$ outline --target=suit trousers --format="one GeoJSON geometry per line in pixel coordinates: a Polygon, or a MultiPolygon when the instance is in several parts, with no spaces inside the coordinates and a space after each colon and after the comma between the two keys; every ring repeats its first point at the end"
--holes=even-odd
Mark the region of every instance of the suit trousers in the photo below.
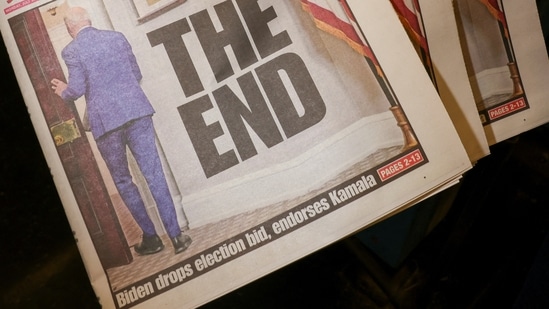
{"type": "Polygon", "coordinates": [[[130,174],[127,155],[127,148],[131,151],[147,183],[156,204],[160,218],[168,235],[172,238],[179,235],[181,231],[177,219],[175,208],[163,170],[156,145],[154,128],[151,116],[147,116],[129,122],[117,129],[109,132],[96,139],[98,148],[112,176],[117,189],[133,217],[142,230],[144,235],[151,236],[156,234],[155,227],[148,214],[142,197],[130,174]]]}

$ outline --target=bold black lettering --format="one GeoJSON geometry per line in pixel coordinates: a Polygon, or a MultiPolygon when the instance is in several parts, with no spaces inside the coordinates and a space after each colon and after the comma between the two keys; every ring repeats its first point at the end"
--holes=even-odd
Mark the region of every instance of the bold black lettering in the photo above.
{"type": "Polygon", "coordinates": [[[258,67],[256,71],[261,84],[274,110],[287,138],[291,137],[301,132],[322,120],[326,113],[326,106],[303,60],[297,55],[293,53],[286,53],[258,67]],[[285,72],[289,80],[288,81],[295,92],[303,108],[303,115],[299,114],[289,93],[292,89],[287,89],[280,72],[285,72]]]}
{"type": "Polygon", "coordinates": [[[249,108],[239,99],[229,87],[225,85],[213,92],[214,97],[221,112],[242,161],[254,156],[258,154],[244,122],[244,119],[265,144],[269,148],[283,141],[283,138],[265,100],[251,72],[237,78],[240,87],[249,106],[249,108]]]}
{"type": "Polygon", "coordinates": [[[188,97],[204,90],[198,74],[183,40],[182,35],[191,31],[190,27],[186,19],[182,19],[155,30],[146,34],[152,47],[163,44],[181,86],[186,96],[188,97]]]}
{"type": "Polygon", "coordinates": [[[190,138],[206,176],[208,178],[239,163],[238,159],[233,150],[228,151],[223,154],[219,154],[215,145],[214,139],[224,134],[221,125],[217,122],[207,125],[202,117],[202,113],[213,108],[212,103],[208,95],[206,95],[178,107],[179,112],[190,138]]]}
{"type": "Polygon", "coordinates": [[[194,14],[189,17],[206,56],[217,80],[219,82],[233,75],[234,73],[224,48],[230,46],[239,64],[241,69],[243,69],[257,62],[257,58],[236,10],[232,1],[225,1],[214,6],[216,12],[223,28],[220,32],[216,30],[208,12],[204,10],[194,14]]]}
{"type": "Polygon", "coordinates": [[[285,47],[293,43],[286,30],[273,36],[269,28],[268,23],[276,18],[277,14],[272,6],[262,11],[258,4],[258,0],[236,0],[238,5],[252,37],[256,47],[261,57],[264,58],[285,47]]]}

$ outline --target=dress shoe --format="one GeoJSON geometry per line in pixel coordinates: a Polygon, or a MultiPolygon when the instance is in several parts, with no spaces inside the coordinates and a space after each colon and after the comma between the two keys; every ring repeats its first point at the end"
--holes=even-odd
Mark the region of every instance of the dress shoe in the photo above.
{"type": "Polygon", "coordinates": [[[171,238],[172,243],[176,254],[180,253],[184,251],[191,245],[192,241],[191,237],[187,235],[183,234],[179,234],[181,235],[171,238]]]}
{"type": "Polygon", "coordinates": [[[150,236],[143,235],[141,243],[135,246],[135,250],[137,254],[142,255],[147,255],[156,253],[160,251],[164,248],[164,246],[161,239],[156,235],[150,236]]]}

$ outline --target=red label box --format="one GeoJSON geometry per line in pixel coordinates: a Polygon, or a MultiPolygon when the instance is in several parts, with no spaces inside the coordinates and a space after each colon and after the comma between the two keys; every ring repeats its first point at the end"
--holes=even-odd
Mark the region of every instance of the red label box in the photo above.
{"type": "Polygon", "coordinates": [[[408,154],[395,160],[388,164],[378,169],[377,170],[378,175],[383,182],[402,173],[406,171],[420,163],[424,161],[424,158],[420,150],[416,150],[408,154]]]}

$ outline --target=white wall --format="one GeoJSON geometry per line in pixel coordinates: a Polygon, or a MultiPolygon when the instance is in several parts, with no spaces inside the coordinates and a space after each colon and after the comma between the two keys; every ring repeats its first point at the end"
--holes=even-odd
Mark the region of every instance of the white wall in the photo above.
{"type": "MultiPolygon", "coordinates": [[[[147,33],[203,9],[209,4],[223,1],[188,1],[158,18],[139,25],[137,15],[129,0],[110,0],[103,3],[109,17],[104,24],[112,24],[112,28],[125,34],[133,48],[144,75],[142,85],[157,112],[154,117],[157,134],[184,200],[184,209],[192,226],[201,225],[214,219],[221,219],[287,197],[285,191],[299,194],[291,184],[295,181],[302,183],[320,183],[344,168],[356,157],[351,153],[346,153],[340,160],[325,167],[326,171],[310,170],[310,166],[295,163],[309,157],[312,149],[324,149],[320,156],[337,153],[336,139],[341,139],[345,145],[355,144],[356,131],[372,135],[367,119],[375,119],[373,127],[383,123],[393,132],[394,139],[362,143],[364,153],[373,151],[380,146],[394,145],[401,142],[401,134],[393,119],[385,113],[389,109],[389,104],[363,58],[350,49],[346,44],[319,31],[301,8],[299,1],[259,1],[274,6],[279,18],[269,23],[272,32],[287,31],[292,39],[293,44],[280,53],[294,52],[303,58],[327,106],[326,116],[320,123],[293,137],[269,149],[256,139],[257,155],[234,167],[209,178],[205,176],[181,119],[177,108],[198,96],[186,98],[162,45],[152,48],[147,38],[147,33]],[[247,180],[257,177],[278,179],[278,172],[270,172],[265,169],[284,166],[294,166],[296,179],[287,179],[288,191],[283,186],[278,189],[284,193],[274,195],[271,189],[255,190],[253,201],[263,201],[264,203],[248,203],[247,194],[250,182],[239,179],[241,175],[248,175],[247,180]],[[226,197],[236,201],[230,205],[224,204],[224,198],[219,196],[208,199],[207,192],[231,187],[231,196],[226,197]],[[330,54],[324,48],[325,44],[332,47],[330,54]],[[348,136],[342,136],[342,132],[348,132],[348,136]],[[285,21],[280,16],[289,16],[285,21]]],[[[227,135],[216,141],[220,153],[234,146],[227,135]]],[[[217,87],[212,74],[208,69],[198,71],[204,81],[210,81],[213,87],[217,87]]],[[[191,56],[198,63],[206,63],[205,57],[200,53],[200,49],[195,49],[191,56]]],[[[183,35],[186,44],[197,46],[198,42],[194,35],[183,35]]],[[[203,114],[214,122],[222,118],[216,110],[203,114]]],[[[233,76],[226,83],[234,90],[239,71],[233,76]]],[[[86,2],[95,0],[81,0],[81,5],[86,6],[86,2]]]]}

